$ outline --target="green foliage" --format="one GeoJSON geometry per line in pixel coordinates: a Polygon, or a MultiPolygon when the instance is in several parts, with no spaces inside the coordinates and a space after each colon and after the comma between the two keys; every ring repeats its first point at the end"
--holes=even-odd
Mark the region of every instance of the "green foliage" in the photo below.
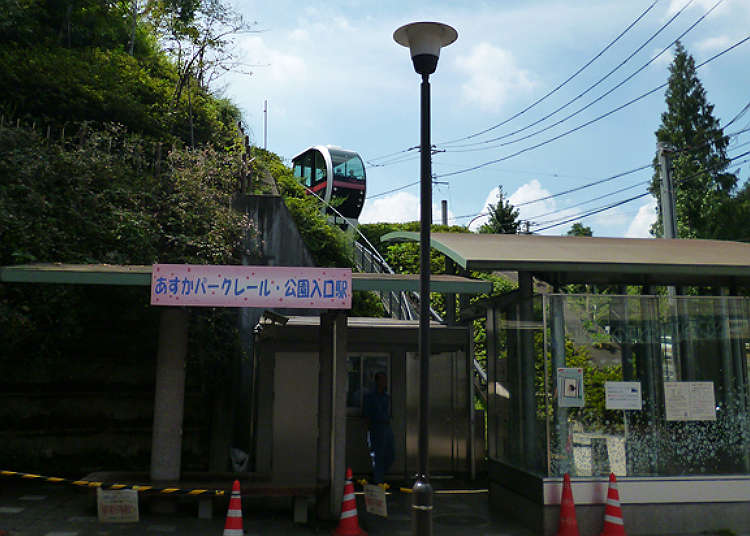
{"type": "Polygon", "coordinates": [[[27,48],[0,48],[0,112],[8,118],[18,117],[54,128],[54,134],[58,136],[62,127],[68,125],[68,134],[72,134],[70,123],[91,122],[101,126],[107,123],[118,123],[126,126],[128,130],[168,145],[180,141],[191,142],[190,118],[193,125],[193,137],[197,145],[211,142],[220,147],[230,145],[237,134],[236,125],[239,115],[237,108],[226,100],[217,99],[193,87],[190,104],[186,93],[176,104],[172,102],[176,73],[168,62],[145,63],[120,50],[48,48],[31,47],[27,48]]]}
{"type": "MultiPolygon", "coordinates": [[[[70,147],[48,142],[27,129],[0,128],[0,266],[33,262],[148,264],[156,262],[235,264],[240,263],[240,240],[254,231],[247,220],[231,209],[230,202],[235,186],[238,158],[227,151],[220,153],[212,149],[173,151],[162,165],[162,174],[143,166],[150,155],[140,137],[126,134],[114,125],[106,131],[91,131],[83,144],[70,147]]],[[[155,336],[149,327],[157,325],[143,289],[129,289],[101,294],[88,287],[57,285],[4,285],[0,287],[0,343],[4,357],[20,358],[27,354],[54,357],[81,353],[81,342],[90,331],[109,333],[109,327],[96,328],[98,319],[107,319],[110,309],[117,309],[119,317],[132,313],[130,332],[143,333],[144,338],[132,337],[118,344],[118,350],[151,354],[155,336]]],[[[217,356],[225,350],[221,346],[203,346],[217,356]]]]}
{"type": "Polygon", "coordinates": [[[513,207],[509,200],[504,197],[502,186],[498,186],[497,202],[494,204],[489,204],[487,208],[490,216],[488,221],[480,227],[479,233],[516,234],[520,225],[518,220],[519,210],[513,207]]]}
{"type": "MultiPolygon", "coordinates": [[[[669,69],[670,74],[666,97],[667,110],[661,115],[661,124],[656,133],[657,141],[669,144],[677,151],[672,156],[672,179],[674,185],[678,236],[682,238],[722,238],[731,233],[722,217],[728,211],[737,182],[737,176],[726,172],[729,162],[726,153],[729,140],[713,114],[713,105],[708,103],[705,90],[697,76],[694,59],[678,41],[676,47],[674,59],[669,69]]],[[[650,188],[652,194],[660,200],[660,167],[657,157],[654,161],[655,171],[650,188]]],[[[664,234],[660,218],[653,226],[651,231],[656,237],[664,234]]]]}
{"type": "Polygon", "coordinates": [[[160,262],[185,263],[239,264],[242,252],[242,241],[246,234],[253,231],[251,222],[247,218],[231,208],[231,200],[236,190],[239,171],[239,159],[237,155],[225,151],[219,152],[210,147],[198,150],[175,151],[169,154],[168,162],[170,169],[166,179],[162,181],[158,197],[159,244],[157,249],[160,262]]]}
{"type": "Polygon", "coordinates": [[[386,316],[384,307],[380,298],[375,292],[369,291],[354,291],[352,302],[352,307],[349,313],[351,317],[384,317],[386,316]]]}
{"type": "Polygon", "coordinates": [[[164,173],[158,176],[141,166],[153,157],[140,137],[125,134],[120,127],[110,126],[108,131],[90,131],[83,144],[70,147],[47,142],[34,132],[10,128],[0,129],[0,243],[0,264],[39,262],[150,264],[154,262],[237,263],[240,239],[251,229],[248,221],[230,208],[230,201],[235,189],[238,159],[230,153],[220,153],[210,148],[172,151],[162,165],[164,173]]]}
{"type": "MultiPolygon", "coordinates": [[[[606,381],[622,381],[622,365],[600,367],[595,364],[587,347],[575,344],[571,339],[565,338],[565,366],[571,368],[579,368],[583,369],[585,406],[581,408],[568,408],[568,416],[569,420],[580,423],[588,429],[593,429],[599,431],[614,431],[621,421],[621,412],[617,410],[606,410],[605,387],[606,381]]],[[[535,385],[538,417],[543,419],[549,401],[553,407],[556,403],[555,371],[552,367],[550,352],[543,352],[543,336],[542,332],[536,332],[534,340],[536,360],[535,365],[535,385]],[[544,363],[542,357],[546,354],[547,362],[549,397],[545,396],[544,373],[544,363]]]]}
{"type": "Polygon", "coordinates": [[[589,237],[593,236],[593,232],[589,226],[585,226],[579,222],[575,222],[572,226],[568,231],[566,236],[574,236],[589,237]]]}

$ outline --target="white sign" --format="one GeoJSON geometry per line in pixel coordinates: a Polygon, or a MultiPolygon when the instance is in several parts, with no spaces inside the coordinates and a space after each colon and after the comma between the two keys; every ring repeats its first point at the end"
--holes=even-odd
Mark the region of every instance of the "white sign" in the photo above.
{"type": "Polygon", "coordinates": [[[641,383],[637,381],[633,382],[619,382],[607,381],[605,384],[605,408],[611,410],[642,410],[642,404],[641,383]]]}
{"type": "Polygon", "coordinates": [[[388,517],[385,491],[383,487],[371,484],[367,484],[364,488],[365,496],[365,503],[367,512],[385,517],[388,517]]]}
{"type": "Polygon", "coordinates": [[[557,368],[557,381],[558,407],[584,407],[584,401],[583,370],[580,368],[557,368]]]}
{"type": "Polygon", "coordinates": [[[713,382],[664,382],[666,421],[711,421],[716,420],[716,412],[713,382]]]}
{"type": "Polygon", "coordinates": [[[138,496],[138,492],[134,490],[104,490],[97,487],[97,496],[98,518],[100,522],[139,522],[138,496]]]}

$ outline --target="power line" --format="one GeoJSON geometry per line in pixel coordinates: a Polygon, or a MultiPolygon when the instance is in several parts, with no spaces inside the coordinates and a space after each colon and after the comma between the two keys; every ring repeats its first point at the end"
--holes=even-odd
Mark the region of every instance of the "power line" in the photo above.
{"type": "MultiPolygon", "coordinates": [[[[514,205],[514,207],[520,207],[562,196],[571,193],[579,191],[623,177],[651,167],[652,164],[649,163],[630,170],[615,174],[605,178],[596,180],[579,186],[514,205]]],[[[366,199],[372,199],[393,193],[419,184],[419,180],[378,194],[366,197],[366,199]]],[[[489,213],[481,212],[457,216],[450,218],[454,221],[462,219],[479,217],[487,215],[489,213]]],[[[740,135],[746,132],[750,131],[750,126],[726,135],[726,137],[732,138],[740,135]]],[[[729,126],[745,112],[750,107],[750,103],[731,120],[726,124],[729,126]]],[[[682,152],[694,150],[701,148],[713,142],[709,141],[697,147],[682,149],[676,152],[682,152]]],[[[748,144],[748,141],[733,148],[737,149],[748,144]]],[[[619,190],[606,195],[613,195],[621,190],[619,190]]],[[[744,157],[744,153],[733,158],[744,157]]],[[[564,175],[552,174],[556,176],[562,176],[564,175]]],[[[440,177],[445,175],[438,175],[435,177],[440,177]]],[[[732,162],[731,158],[728,162],[732,162]]]]}
{"type": "MultiPolygon", "coordinates": [[[[480,145],[494,142],[524,131],[544,121],[569,105],[595,87],[621,66],[622,64],[613,70],[583,92],[557,109],[538,120],[526,126],[499,137],[463,146],[474,148],[459,149],[449,148],[449,152],[472,152],[508,146],[530,138],[556,127],[581,113],[602,100],[624,85],[640,73],[672,47],[678,41],[691,31],[725,0],[718,0],[713,6],[673,41],[626,78],[592,101],[554,123],[526,135],[500,144],[477,147],[480,145]]],[[[647,40],[633,55],[648,44],[647,40]]],[[[631,59],[631,54],[625,61],[631,59]]]]}
{"type": "Polygon", "coordinates": [[[387,191],[372,195],[366,197],[366,199],[372,199],[380,197],[414,186],[419,184],[420,180],[416,181],[387,191]]]}
{"type": "MultiPolygon", "coordinates": [[[[636,168],[615,174],[602,179],[587,183],[583,185],[545,196],[514,205],[515,208],[532,204],[565,195],[617,179],[645,169],[650,167],[652,164],[646,164],[636,168]]],[[[489,213],[474,213],[466,215],[453,217],[453,220],[486,215],[489,213]]]]}
{"type": "MultiPolygon", "coordinates": [[[[500,158],[492,160],[463,169],[443,174],[437,175],[438,178],[446,177],[470,172],[491,165],[508,160],[519,155],[543,146],[584,128],[605,118],[629,106],[662,89],[668,85],[668,81],[645,93],[611,110],[592,119],[553,137],[500,158]]],[[[720,52],[698,65],[696,69],[700,68],[732,50],[750,40],[750,35],[726,49],[720,52]]]]}
{"type": "Polygon", "coordinates": [[[560,192],[532,200],[517,204],[516,207],[520,207],[550,199],[588,188],[600,184],[637,172],[645,169],[651,167],[651,163],[645,165],[598,180],[581,186],[576,187],[560,192]]]}
{"type": "MultiPolygon", "coordinates": [[[[622,67],[644,48],[664,30],[694,1],[690,0],[663,25],[642,44],[626,58],[597,81],[573,98],[551,112],[537,120],[523,127],[497,137],[486,140],[453,146],[452,148],[471,147],[490,143],[501,140],[522,132],[540,123],[553,116],[579,99],[595,88],[622,67]]],[[[587,107],[594,104],[625,83],[671,47],[675,40],[663,50],[655,57],[625,80],[591,103],[587,107]]],[[[703,17],[688,29],[685,33],[694,27],[703,17]]],[[[575,113],[580,113],[585,107],[575,113]]]]}
{"type": "Polygon", "coordinates": [[[539,232],[585,218],[611,209],[644,197],[651,194],[649,191],[644,193],[613,203],[601,208],[590,211],[588,213],[567,219],[563,221],[533,230],[535,232],[539,232]]]}
{"type": "MultiPolygon", "coordinates": [[[[476,133],[460,138],[441,143],[440,145],[445,145],[460,141],[471,139],[486,133],[502,126],[522,115],[542,102],[552,95],[576,77],[600,57],[641,20],[659,1],[656,0],[649,6],[614,39],[590,60],[556,87],[520,111],[499,123],[476,133]]],[[[685,7],[690,4],[694,0],[689,0],[685,7]]]]}
{"type": "MultiPolygon", "coordinates": [[[[558,222],[552,223],[554,221],[537,223],[531,225],[542,225],[549,223],[551,224],[537,229],[533,232],[538,232],[552,228],[585,218],[611,209],[644,197],[652,193],[648,192],[619,201],[604,206],[587,212],[574,217],[568,218],[558,222]]],[[[699,176],[707,170],[702,170],[680,180],[675,182],[675,184],[681,184],[699,176]]],[[[742,157],[750,155],[750,151],[748,151],[730,158],[729,163],[742,157]]],[[[749,158],[740,163],[750,161],[749,158]]]]}
{"type": "MultiPolygon", "coordinates": [[[[539,218],[561,213],[577,207],[603,199],[646,184],[650,184],[650,180],[642,181],[632,185],[586,200],[563,208],[536,215],[529,218],[539,218]]],[[[548,222],[536,222],[542,224],[548,222]]]]}
{"type": "MultiPolygon", "coordinates": [[[[645,10],[616,37],[591,59],[565,80],[557,86],[528,106],[500,123],[482,131],[465,137],[447,141],[442,143],[443,145],[465,140],[481,135],[505,124],[522,115],[542,102],[555,93],[575,78],[608,50],[639,22],[657,4],[659,0],[654,0],[645,10]]],[[[380,156],[368,159],[368,164],[372,166],[375,161],[407,153],[419,148],[416,146],[380,156]]],[[[677,14],[671,19],[673,19],[695,0],[689,0],[677,14]]]]}

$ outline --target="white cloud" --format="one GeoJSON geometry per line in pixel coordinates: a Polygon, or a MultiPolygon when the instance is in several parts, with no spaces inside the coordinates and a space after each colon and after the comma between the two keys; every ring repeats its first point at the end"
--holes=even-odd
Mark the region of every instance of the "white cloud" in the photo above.
{"type": "MultiPolygon", "coordinates": [[[[676,13],[688,3],[688,0],[671,0],[670,4],[667,11],[667,17],[670,17],[676,13]]],[[[704,11],[708,11],[716,2],[716,0],[695,0],[687,10],[699,8],[704,11]]],[[[720,4],[712,13],[721,13],[725,11],[732,2],[725,2],[724,4],[720,4]]]]}
{"type": "MultiPolygon", "coordinates": [[[[401,191],[392,195],[368,201],[366,201],[359,219],[359,223],[376,223],[380,222],[401,223],[420,220],[420,206],[418,197],[410,193],[401,191]]],[[[441,220],[441,205],[433,203],[433,221],[438,224],[441,220]]],[[[448,219],[450,224],[454,214],[448,209],[448,219]]]]}
{"type": "Polygon", "coordinates": [[[297,28],[290,32],[289,36],[290,40],[299,41],[309,41],[310,37],[309,31],[305,29],[301,28],[297,28]]]}
{"type": "MultiPolygon", "coordinates": [[[[651,65],[658,67],[666,67],[671,64],[674,58],[673,49],[670,48],[655,59],[651,65]]],[[[654,48],[650,57],[653,57],[660,53],[664,48],[654,48]]]]}
{"type": "Polygon", "coordinates": [[[724,49],[728,47],[731,43],[730,38],[726,35],[722,35],[704,39],[696,44],[697,49],[706,52],[715,51],[719,51],[724,49]]]}
{"type": "MultiPolygon", "coordinates": [[[[551,195],[551,192],[543,187],[537,179],[534,179],[529,182],[516,189],[511,195],[505,197],[519,212],[518,220],[528,220],[534,222],[537,216],[543,214],[557,210],[557,205],[555,199],[547,199],[533,203],[524,205],[519,207],[518,205],[532,201],[551,195]]],[[[488,205],[497,203],[498,187],[494,187],[488,194],[485,201],[482,206],[482,213],[488,212],[488,205]]],[[[471,231],[475,231],[488,221],[489,217],[485,215],[473,221],[470,226],[471,231]]],[[[562,211],[558,213],[542,219],[557,219],[573,214],[573,211],[562,211]]],[[[550,230],[550,233],[555,234],[556,231],[550,230]]]]}
{"type": "Polygon", "coordinates": [[[492,111],[498,111],[511,94],[522,94],[534,87],[534,83],[529,72],[519,68],[510,52],[484,42],[473,47],[468,56],[460,56],[455,60],[455,65],[468,79],[461,87],[462,97],[466,102],[478,104],[483,110],[492,111]]]}
{"type": "Polygon", "coordinates": [[[641,206],[637,214],[629,226],[625,234],[625,238],[650,238],[651,236],[649,232],[651,226],[655,221],[657,217],[656,210],[656,198],[651,198],[645,205],[641,206]]]}
{"type": "Polygon", "coordinates": [[[251,64],[258,65],[254,70],[257,79],[276,82],[288,82],[293,79],[298,83],[302,80],[308,79],[309,74],[306,61],[301,57],[268,47],[261,36],[253,35],[240,39],[238,46],[241,51],[241,56],[244,61],[251,64]]]}

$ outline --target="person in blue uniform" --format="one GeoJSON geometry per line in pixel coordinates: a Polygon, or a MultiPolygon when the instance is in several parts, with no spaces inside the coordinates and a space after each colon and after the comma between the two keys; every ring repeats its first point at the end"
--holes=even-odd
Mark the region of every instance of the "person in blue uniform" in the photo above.
{"type": "Polygon", "coordinates": [[[364,397],[363,412],[369,430],[370,446],[373,456],[373,477],[374,483],[379,484],[384,482],[384,476],[394,461],[394,442],[392,430],[390,424],[390,397],[387,393],[387,378],[384,372],[378,372],[375,376],[375,390],[364,397]]]}

